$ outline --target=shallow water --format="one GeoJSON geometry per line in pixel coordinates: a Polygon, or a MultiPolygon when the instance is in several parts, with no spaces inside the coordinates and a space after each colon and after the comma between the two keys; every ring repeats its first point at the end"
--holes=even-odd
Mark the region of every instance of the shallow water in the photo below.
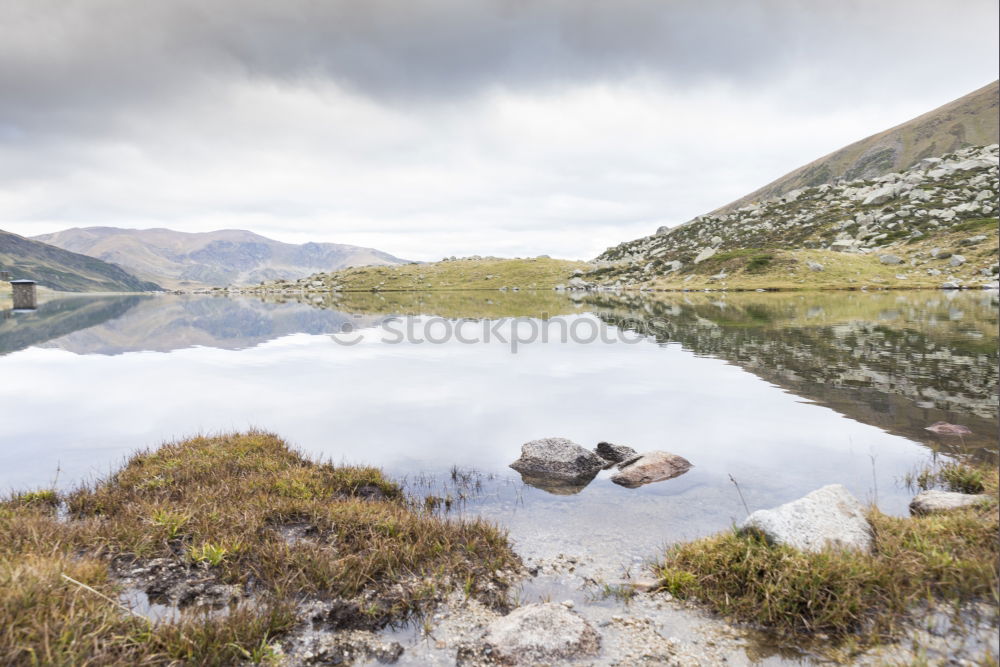
{"type": "Polygon", "coordinates": [[[65,486],[108,474],[136,449],[189,435],[255,427],[274,431],[309,453],[331,460],[379,465],[415,493],[455,494],[454,511],[485,516],[508,527],[520,553],[531,560],[564,553],[587,554],[604,573],[634,569],[668,544],[724,530],[751,511],[785,502],[826,484],[840,483],[888,513],[905,514],[910,495],[899,479],[937,454],[986,458],[996,456],[998,305],[996,292],[954,293],[686,294],[626,297],[602,294],[456,292],[437,294],[351,294],[300,302],[202,296],[75,297],[43,303],[36,313],[0,314],[0,489],[65,486]],[[526,440],[561,435],[591,448],[602,439],[642,450],[664,449],[687,457],[695,468],[678,478],[632,490],[613,485],[605,472],[574,494],[555,494],[524,484],[509,467],[526,440]],[[964,439],[940,439],[923,428],[938,420],[967,425],[974,434],[964,439]],[[465,485],[466,503],[451,479],[452,466],[474,472],[480,486],[465,485]],[[461,331],[467,341],[441,340],[457,318],[470,318],[461,331]],[[547,328],[549,340],[522,341],[514,352],[510,339],[547,328]],[[587,341],[592,330],[611,342],[587,341]],[[410,340],[388,343],[409,328],[410,340]]]}

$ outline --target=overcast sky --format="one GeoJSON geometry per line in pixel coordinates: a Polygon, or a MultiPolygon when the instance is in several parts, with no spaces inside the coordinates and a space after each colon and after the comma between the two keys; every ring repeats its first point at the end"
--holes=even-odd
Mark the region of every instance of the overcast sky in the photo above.
{"type": "Polygon", "coordinates": [[[0,5],[0,228],[27,236],[78,226],[165,227],[189,232],[238,227],[290,242],[329,241],[372,246],[413,260],[479,254],[591,258],[606,247],[714,209],[825,153],[955,99],[997,78],[998,13],[996,0],[794,0],[716,2],[704,0],[280,0],[1,0],[0,5]]]}

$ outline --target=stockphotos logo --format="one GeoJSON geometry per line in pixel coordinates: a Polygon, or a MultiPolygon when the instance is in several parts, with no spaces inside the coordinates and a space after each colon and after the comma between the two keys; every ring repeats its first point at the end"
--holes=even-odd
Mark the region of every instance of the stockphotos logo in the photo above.
{"type": "Polygon", "coordinates": [[[386,344],[422,344],[441,345],[456,342],[464,345],[487,344],[500,344],[508,346],[510,352],[516,354],[521,347],[537,343],[616,344],[634,344],[647,340],[665,341],[669,338],[667,320],[655,319],[644,320],[628,318],[622,319],[584,315],[565,317],[550,317],[543,312],[539,317],[514,317],[491,319],[428,317],[390,317],[373,327],[359,328],[349,322],[342,324],[340,332],[331,334],[331,339],[339,345],[351,347],[362,343],[375,342],[386,344]]]}

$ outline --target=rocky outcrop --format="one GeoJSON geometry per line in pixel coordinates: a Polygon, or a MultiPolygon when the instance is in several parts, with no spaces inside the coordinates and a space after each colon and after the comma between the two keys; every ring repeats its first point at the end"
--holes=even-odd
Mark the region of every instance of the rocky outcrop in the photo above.
{"type": "Polygon", "coordinates": [[[555,486],[573,486],[589,482],[607,463],[603,458],[566,438],[543,438],[522,444],[521,457],[509,466],[519,472],[527,479],[535,480],[534,486],[539,486],[539,480],[555,486]]]}
{"type": "Polygon", "coordinates": [[[611,477],[611,481],[619,485],[630,488],[634,488],[647,484],[671,479],[687,472],[693,466],[689,461],[678,455],[662,451],[655,451],[646,453],[627,461],[619,466],[619,471],[611,477]]]}
{"type": "Polygon", "coordinates": [[[620,463],[638,456],[638,452],[630,447],[606,442],[599,442],[595,449],[595,453],[609,463],[620,463]]]}
{"type": "Polygon", "coordinates": [[[912,515],[925,515],[939,513],[990,502],[991,497],[984,494],[969,494],[937,490],[926,490],[914,497],[909,506],[912,515]]]}
{"type": "Polygon", "coordinates": [[[823,487],[799,499],[774,508],[754,512],[741,524],[740,531],[761,533],[771,544],[783,545],[809,552],[817,552],[830,548],[850,549],[865,552],[871,551],[874,542],[871,527],[865,515],[864,507],[844,486],[836,484],[823,487]]]}
{"type": "Polygon", "coordinates": [[[600,649],[600,637],[596,630],[581,616],[562,605],[553,603],[536,603],[519,608],[490,624],[484,640],[490,656],[500,664],[521,665],[549,664],[595,655],[600,649]]]}

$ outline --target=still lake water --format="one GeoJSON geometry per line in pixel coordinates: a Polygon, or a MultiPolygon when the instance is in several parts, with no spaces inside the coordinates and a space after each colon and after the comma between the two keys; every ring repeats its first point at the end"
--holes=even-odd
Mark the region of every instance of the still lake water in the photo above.
{"type": "Polygon", "coordinates": [[[257,427],[275,432],[307,453],[340,462],[377,464],[415,493],[448,491],[451,467],[478,471],[483,487],[460,511],[487,517],[506,526],[523,556],[587,553],[612,570],[652,557],[665,545],[723,530],[746,515],[730,476],[738,482],[750,511],[789,501],[825,484],[840,483],[888,513],[905,514],[910,496],[899,478],[936,455],[993,458],[997,450],[998,299],[996,292],[916,292],[622,296],[594,294],[458,292],[431,294],[347,294],[304,303],[204,296],[77,297],[48,301],[34,313],[0,312],[0,490],[69,485],[107,475],[135,450],[185,436],[257,427]],[[617,487],[604,472],[576,494],[555,494],[523,484],[509,466],[526,440],[561,435],[591,448],[602,439],[642,450],[663,449],[689,458],[695,468],[681,477],[636,489],[617,487]],[[461,340],[388,343],[406,329],[439,340],[457,318],[467,318],[461,340]],[[938,419],[969,426],[974,434],[962,440],[940,439],[923,429],[938,419]],[[511,328],[548,324],[552,336],[511,349],[511,328]],[[611,342],[578,340],[600,329],[611,342]],[[577,340],[561,340],[563,329],[577,333],[577,340]]]}

